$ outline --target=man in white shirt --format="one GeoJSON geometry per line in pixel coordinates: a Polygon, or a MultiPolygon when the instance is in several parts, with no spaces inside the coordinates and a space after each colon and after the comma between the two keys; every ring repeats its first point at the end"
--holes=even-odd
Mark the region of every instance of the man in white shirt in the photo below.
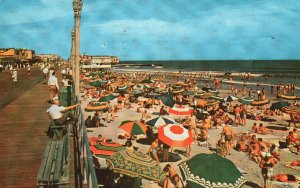
{"type": "Polygon", "coordinates": [[[0,74],[3,70],[3,66],[4,65],[0,64],[0,74]]]}
{"type": "Polygon", "coordinates": [[[56,98],[53,102],[53,105],[47,110],[47,114],[48,112],[50,118],[53,120],[56,125],[63,125],[67,123],[68,118],[75,123],[76,119],[73,114],[69,111],[68,110],[72,109],[80,105],[81,104],[78,104],[66,107],[60,106],[60,101],[57,99],[56,98]]]}
{"type": "Polygon", "coordinates": [[[58,81],[55,75],[55,71],[54,73],[53,71],[52,76],[50,76],[48,81],[48,85],[50,88],[50,100],[53,100],[54,97],[57,96],[59,88],[58,81]]]}
{"type": "Polygon", "coordinates": [[[44,85],[46,82],[49,70],[47,66],[45,66],[42,71],[43,71],[44,79],[44,85]]]}

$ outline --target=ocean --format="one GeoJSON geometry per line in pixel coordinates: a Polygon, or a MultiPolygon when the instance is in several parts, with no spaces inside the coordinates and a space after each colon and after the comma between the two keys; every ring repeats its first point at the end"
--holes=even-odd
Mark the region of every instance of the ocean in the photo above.
{"type": "Polygon", "coordinates": [[[260,82],[262,86],[268,86],[278,84],[289,84],[291,83],[296,84],[297,89],[300,90],[300,60],[241,60],[243,61],[238,60],[210,61],[181,61],[172,60],[168,61],[122,61],[117,69],[120,70],[126,71],[130,70],[141,71],[151,70],[155,71],[188,72],[211,72],[233,74],[231,75],[242,73],[249,73],[255,75],[251,80],[245,80],[241,78],[237,77],[234,81],[229,81],[226,83],[233,83],[241,85],[246,81],[248,85],[256,85],[257,82],[260,82]],[[131,66],[124,66],[129,65],[131,66]],[[163,67],[156,67],[161,66],[163,67]]]}
{"type": "MultiPolygon", "coordinates": [[[[267,60],[256,60],[242,61],[234,60],[230,61],[226,60],[227,61],[124,61],[120,64],[144,64],[144,65],[148,64],[160,65],[164,66],[164,70],[182,70],[183,72],[188,71],[194,72],[199,71],[206,71],[227,72],[233,73],[236,72],[240,73],[243,72],[250,73],[271,74],[275,73],[280,74],[300,74],[300,60],[273,60],[275,61],[267,60]]],[[[141,69],[148,69],[153,67],[145,67],[141,69]]]]}

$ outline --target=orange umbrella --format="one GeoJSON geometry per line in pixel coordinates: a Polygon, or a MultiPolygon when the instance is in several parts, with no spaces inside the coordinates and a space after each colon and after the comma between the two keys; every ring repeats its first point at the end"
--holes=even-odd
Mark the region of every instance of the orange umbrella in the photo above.
{"type": "Polygon", "coordinates": [[[197,101],[197,106],[199,106],[204,107],[207,103],[207,101],[201,99],[197,101]]]}
{"type": "Polygon", "coordinates": [[[146,133],[146,129],[147,129],[145,125],[139,122],[135,121],[123,121],[119,127],[120,128],[127,132],[130,135],[135,135],[144,134],[146,133]]]}

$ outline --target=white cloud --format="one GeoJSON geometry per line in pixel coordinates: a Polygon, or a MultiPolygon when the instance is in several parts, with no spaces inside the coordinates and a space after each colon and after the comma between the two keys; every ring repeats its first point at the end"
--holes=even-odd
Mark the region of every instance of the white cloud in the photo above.
{"type": "Polygon", "coordinates": [[[70,0],[63,1],[61,0],[40,0],[40,2],[33,5],[28,4],[24,3],[21,3],[21,6],[17,7],[16,6],[17,11],[12,11],[2,12],[1,11],[0,16],[5,19],[1,19],[0,25],[10,25],[23,24],[44,21],[49,20],[57,18],[64,17],[70,15],[72,15],[72,1],[70,0]]]}

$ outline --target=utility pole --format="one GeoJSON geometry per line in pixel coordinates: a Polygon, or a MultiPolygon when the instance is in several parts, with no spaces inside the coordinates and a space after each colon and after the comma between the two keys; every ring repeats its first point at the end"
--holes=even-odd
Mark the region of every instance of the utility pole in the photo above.
{"type": "Polygon", "coordinates": [[[82,0],[73,0],[73,5],[75,24],[75,72],[74,76],[75,80],[75,94],[77,97],[81,97],[79,96],[80,90],[79,92],[80,78],[80,20],[81,16],[82,6],[83,5],[82,0]]]}

